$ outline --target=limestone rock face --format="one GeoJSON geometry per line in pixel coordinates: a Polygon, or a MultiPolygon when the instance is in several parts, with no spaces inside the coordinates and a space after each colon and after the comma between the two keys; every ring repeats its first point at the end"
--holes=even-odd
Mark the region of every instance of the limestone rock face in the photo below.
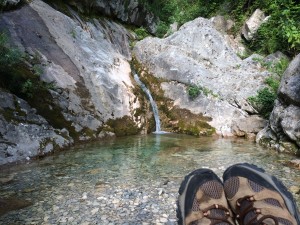
{"type": "Polygon", "coordinates": [[[245,39],[247,40],[251,40],[253,37],[253,36],[257,31],[262,23],[266,21],[269,18],[265,16],[264,12],[259,9],[256,9],[254,13],[251,16],[245,23],[243,26],[242,30],[242,34],[245,39]]]}
{"type": "Polygon", "coordinates": [[[275,106],[271,114],[270,119],[269,125],[264,130],[271,130],[274,135],[270,135],[270,132],[263,132],[260,136],[257,141],[266,143],[272,147],[276,147],[282,151],[287,150],[282,143],[291,142],[296,144],[296,146],[292,148],[291,153],[300,155],[299,146],[300,148],[300,55],[297,55],[290,64],[286,70],[281,81],[278,93],[278,98],[276,101],[275,106]]]}
{"type": "Polygon", "coordinates": [[[264,80],[268,74],[253,59],[255,55],[242,61],[225,41],[222,35],[214,28],[212,22],[203,18],[198,18],[193,21],[186,23],[176,32],[170,36],[164,39],[153,38],[149,37],[137,43],[133,51],[136,58],[150,73],[159,78],[166,80],[163,84],[164,95],[173,100],[175,105],[179,107],[188,109],[195,113],[200,113],[213,119],[208,123],[215,128],[218,134],[226,136],[234,135],[232,128],[234,121],[248,117],[250,112],[252,115],[256,111],[247,103],[247,98],[256,94],[259,89],[263,87],[264,80]],[[188,96],[186,88],[190,85],[197,85],[202,87],[202,94],[196,98],[191,100],[188,96]]]}
{"type": "MultiPolygon", "coordinates": [[[[133,92],[133,84],[130,76],[131,70],[128,61],[131,57],[129,46],[130,35],[124,27],[116,23],[104,19],[87,22],[82,21],[78,16],[74,15],[73,19],[55,10],[42,1],[34,0],[19,9],[1,14],[0,19],[0,27],[4,28],[9,32],[11,41],[31,58],[38,58],[44,71],[40,76],[44,82],[54,82],[55,88],[50,91],[51,104],[45,103],[42,116],[50,121],[58,120],[61,126],[65,126],[65,131],[71,133],[76,140],[89,140],[98,138],[103,126],[109,121],[126,117],[131,118],[133,126],[140,126],[133,116],[134,112],[140,105],[133,92]],[[55,118],[52,117],[57,110],[59,112],[55,118]]],[[[46,132],[45,136],[57,136],[53,130],[44,128],[45,119],[41,122],[30,126],[24,125],[16,125],[3,121],[4,133],[9,129],[14,133],[15,139],[19,139],[27,133],[31,135],[46,132]]],[[[30,156],[34,155],[44,138],[29,139],[24,142],[24,147],[27,152],[32,148],[30,156]],[[30,140],[34,140],[26,147],[30,140]]],[[[13,144],[19,141],[7,140],[13,144]]],[[[38,99],[41,96],[33,96],[38,99]]],[[[52,147],[46,149],[50,151],[52,147]]]]}
{"type": "Polygon", "coordinates": [[[218,31],[223,34],[224,38],[228,45],[232,48],[235,53],[241,55],[245,55],[246,51],[246,49],[244,45],[242,44],[242,40],[241,36],[238,36],[236,37],[229,32],[233,27],[234,26],[234,22],[232,20],[228,20],[223,16],[216,16],[209,19],[212,21],[214,28],[218,31]]]}

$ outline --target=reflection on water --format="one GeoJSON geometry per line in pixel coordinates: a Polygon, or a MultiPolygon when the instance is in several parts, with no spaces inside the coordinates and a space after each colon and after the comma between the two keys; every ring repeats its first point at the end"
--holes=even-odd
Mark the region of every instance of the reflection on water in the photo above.
{"type": "MultiPolygon", "coordinates": [[[[33,200],[31,196],[34,196],[34,200],[38,201],[46,197],[50,189],[61,189],[70,190],[70,187],[75,186],[83,190],[100,183],[112,182],[137,184],[148,182],[154,182],[161,179],[180,180],[189,172],[197,168],[203,167],[212,169],[220,176],[229,165],[240,162],[246,162],[253,163],[263,168],[282,179],[285,185],[289,186],[298,186],[300,182],[300,172],[294,169],[284,166],[284,161],[292,159],[292,156],[283,155],[265,149],[248,141],[241,139],[223,139],[203,137],[199,138],[184,135],[168,134],[158,135],[152,134],[145,136],[135,136],[120,138],[103,142],[92,143],[78,146],[67,151],[61,152],[29,164],[16,166],[4,169],[0,175],[0,198],[5,198],[16,197],[33,200]],[[5,178],[9,180],[1,183],[5,178]]],[[[299,197],[296,201],[300,202],[299,197]]]]}

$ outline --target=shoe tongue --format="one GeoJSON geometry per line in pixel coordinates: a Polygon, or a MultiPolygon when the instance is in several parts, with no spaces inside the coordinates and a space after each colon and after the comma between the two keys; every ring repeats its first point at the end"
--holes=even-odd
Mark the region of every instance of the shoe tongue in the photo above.
{"type": "MultiPolygon", "coordinates": [[[[252,210],[253,211],[249,211],[244,217],[243,222],[245,224],[250,224],[250,220],[252,224],[257,222],[257,214],[252,210]],[[254,220],[252,219],[255,218],[254,220]]],[[[240,203],[240,211],[242,212],[252,205],[253,203],[250,201],[246,199],[244,200],[240,203]]]]}
{"type": "MultiPolygon", "coordinates": [[[[226,219],[226,214],[224,210],[220,209],[211,209],[210,212],[210,217],[215,218],[222,218],[226,219]]],[[[229,223],[225,222],[221,221],[223,222],[217,223],[217,225],[229,225],[229,223]]],[[[214,222],[217,222],[217,220],[211,219],[211,221],[214,225],[214,222]]]]}

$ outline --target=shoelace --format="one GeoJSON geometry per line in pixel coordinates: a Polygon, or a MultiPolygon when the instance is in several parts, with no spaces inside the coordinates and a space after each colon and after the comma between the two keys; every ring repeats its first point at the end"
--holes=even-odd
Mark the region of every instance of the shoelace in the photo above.
{"type": "Polygon", "coordinates": [[[213,205],[202,210],[204,217],[205,217],[213,221],[211,224],[212,225],[214,225],[222,223],[222,222],[227,223],[231,225],[234,225],[228,221],[229,216],[230,218],[230,214],[229,209],[221,205],[215,204],[213,205]],[[224,211],[225,213],[223,217],[219,216],[220,217],[213,215],[212,210],[219,210],[219,209],[224,211]]]}
{"type": "Polygon", "coordinates": [[[260,210],[255,208],[254,206],[254,202],[255,200],[253,196],[245,196],[237,201],[237,211],[236,218],[239,222],[240,224],[247,225],[268,225],[263,222],[267,219],[270,219],[274,221],[275,225],[279,225],[279,223],[277,218],[271,215],[265,215],[260,218],[261,219],[257,219],[258,215],[262,213],[261,212],[260,210]],[[248,220],[250,221],[245,221],[248,223],[244,223],[244,219],[247,214],[253,212],[253,217],[248,220]],[[246,208],[245,206],[242,210],[241,207],[242,204],[246,204],[246,208]]]}

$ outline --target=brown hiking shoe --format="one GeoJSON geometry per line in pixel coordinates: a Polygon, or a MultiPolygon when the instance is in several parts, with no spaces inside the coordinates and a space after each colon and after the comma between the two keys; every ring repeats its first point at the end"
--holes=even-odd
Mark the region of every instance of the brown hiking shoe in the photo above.
{"type": "Polygon", "coordinates": [[[264,173],[264,170],[249,164],[237,164],[230,167],[225,171],[223,176],[224,184],[224,189],[231,208],[236,215],[236,218],[240,225],[300,225],[299,212],[292,196],[287,190],[282,183],[273,176],[264,173]]]}
{"type": "Polygon", "coordinates": [[[177,212],[178,224],[183,225],[229,225],[234,224],[233,220],[233,216],[226,199],[224,191],[222,182],[212,170],[206,169],[198,169],[187,175],[181,185],[179,191],[179,196],[177,204],[177,212]]]}

